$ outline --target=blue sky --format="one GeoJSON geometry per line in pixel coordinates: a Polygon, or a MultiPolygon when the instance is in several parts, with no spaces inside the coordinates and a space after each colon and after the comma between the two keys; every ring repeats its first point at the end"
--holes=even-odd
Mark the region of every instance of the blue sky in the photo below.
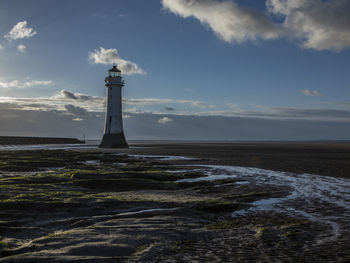
{"type": "MultiPolygon", "coordinates": [[[[255,120],[294,121],[306,121],[311,129],[305,130],[305,138],[350,139],[345,135],[333,132],[314,134],[322,121],[335,129],[340,122],[348,125],[350,114],[350,50],[350,3],[344,0],[321,1],[307,0],[226,1],[212,0],[114,0],[90,1],[38,0],[34,1],[0,0],[0,107],[4,114],[11,110],[13,118],[5,117],[0,134],[38,133],[35,129],[19,130],[10,123],[23,121],[20,113],[30,113],[34,123],[41,120],[35,114],[58,112],[65,120],[62,125],[68,127],[64,135],[75,136],[91,125],[87,124],[95,117],[96,129],[89,128],[90,136],[96,138],[102,133],[99,125],[103,125],[103,98],[105,94],[104,78],[113,61],[133,66],[131,72],[125,71],[124,106],[126,129],[136,138],[154,138],[144,132],[145,128],[128,126],[132,119],[142,122],[144,114],[152,114],[155,121],[146,131],[151,134],[161,127],[172,125],[172,129],[185,129],[178,117],[191,116],[199,129],[206,125],[198,123],[200,116],[215,118],[227,117],[227,127],[233,140],[242,138],[235,135],[235,118],[248,118],[251,122],[255,120]],[[77,94],[75,98],[84,95],[93,99],[73,99],[66,94],[77,94]],[[72,111],[68,105],[73,105],[77,110],[72,111]],[[68,132],[76,127],[74,135],[68,132]]],[[[220,139],[219,135],[210,132],[201,139],[220,139]]],[[[164,138],[175,138],[164,131],[164,138]]],[[[50,129],[47,135],[59,135],[50,129]]],[[[245,139],[262,139],[257,135],[245,139]]],[[[301,134],[295,139],[303,139],[301,134]]]]}

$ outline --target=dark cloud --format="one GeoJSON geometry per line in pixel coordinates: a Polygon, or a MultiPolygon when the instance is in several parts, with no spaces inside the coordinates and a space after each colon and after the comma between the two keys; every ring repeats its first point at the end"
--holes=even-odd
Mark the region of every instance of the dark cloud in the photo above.
{"type": "Polygon", "coordinates": [[[76,100],[78,99],[76,95],[75,97],[75,94],[69,91],[65,90],[61,90],[60,92],[60,96],[61,94],[63,98],[72,99],[72,100],[76,100]]]}
{"type": "Polygon", "coordinates": [[[72,105],[70,104],[66,105],[65,106],[65,107],[68,113],[69,113],[75,116],[82,117],[86,116],[88,115],[88,111],[85,109],[81,107],[72,105]]]}
{"type": "Polygon", "coordinates": [[[171,107],[165,107],[165,110],[170,111],[175,111],[175,109],[171,107]]]}
{"type": "Polygon", "coordinates": [[[85,101],[99,101],[104,102],[105,98],[96,96],[91,96],[79,93],[74,93],[70,91],[66,90],[61,90],[58,95],[57,95],[53,98],[60,99],[66,99],[78,101],[84,102],[85,101]]]}
{"type": "Polygon", "coordinates": [[[22,109],[22,106],[21,106],[16,103],[5,102],[1,102],[0,105],[0,110],[18,109],[22,109]]]}

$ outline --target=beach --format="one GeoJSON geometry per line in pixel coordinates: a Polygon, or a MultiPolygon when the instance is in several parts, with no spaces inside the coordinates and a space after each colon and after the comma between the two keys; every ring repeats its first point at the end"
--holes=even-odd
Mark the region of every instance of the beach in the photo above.
{"type": "Polygon", "coordinates": [[[2,150],[0,156],[0,245],[1,253],[0,262],[239,262],[348,262],[350,258],[349,236],[350,186],[348,171],[350,148],[346,143],[187,143],[159,143],[133,143],[129,149],[108,150],[89,145],[67,146],[63,148],[43,147],[38,149],[2,150]]]}
{"type": "Polygon", "coordinates": [[[350,178],[350,142],[238,142],[234,143],[230,142],[225,142],[219,143],[215,142],[209,143],[165,143],[159,142],[154,144],[147,143],[140,143],[132,145],[130,149],[123,151],[128,153],[143,154],[166,155],[175,155],[193,157],[200,159],[202,163],[250,167],[254,167],[277,171],[282,171],[298,173],[306,173],[339,177],[350,178]]]}

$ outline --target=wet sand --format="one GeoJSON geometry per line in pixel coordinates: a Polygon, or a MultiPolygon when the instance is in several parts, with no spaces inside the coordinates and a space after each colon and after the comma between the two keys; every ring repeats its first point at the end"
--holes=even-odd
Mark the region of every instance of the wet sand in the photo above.
{"type": "Polygon", "coordinates": [[[71,146],[60,150],[0,151],[0,262],[194,262],[350,262],[350,179],[333,176],[341,171],[336,165],[346,165],[348,161],[349,147],[345,145],[311,145],[253,144],[183,144],[134,144],[130,149],[102,150],[93,147],[71,146]],[[319,165],[323,165],[320,156],[330,156],[328,165],[331,176],[312,175],[304,172],[310,171],[315,174],[319,165]],[[289,165],[287,171],[282,164],[290,162],[297,166],[289,165]],[[301,173],[291,173],[295,167],[301,173]],[[250,162],[258,157],[261,162],[250,162]],[[264,169],[239,166],[256,166],[264,169]],[[266,170],[267,164],[274,171],[266,170]]]}
{"type": "Polygon", "coordinates": [[[131,144],[131,148],[126,150],[120,150],[124,152],[138,154],[165,155],[173,155],[193,157],[200,159],[199,163],[253,167],[277,171],[282,171],[298,173],[306,173],[338,177],[350,178],[350,143],[334,142],[330,143],[324,142],[304,143],[292,142],[288,143],[284,142],[268,142],[246,143],[165,143],[149,144],[147,143],[131,144]]]}

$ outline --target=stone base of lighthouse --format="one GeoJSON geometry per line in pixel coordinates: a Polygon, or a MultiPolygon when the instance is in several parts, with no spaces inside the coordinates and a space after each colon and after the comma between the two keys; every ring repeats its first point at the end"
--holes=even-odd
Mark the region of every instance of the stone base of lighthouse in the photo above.
{"type": "Polygon", "coordinates": [[[101,144],[100,143],[99,148],[127,148],[129,147],[127,143],[123,131],[122,133],[112,134],[104,134],[101,144]]]}

